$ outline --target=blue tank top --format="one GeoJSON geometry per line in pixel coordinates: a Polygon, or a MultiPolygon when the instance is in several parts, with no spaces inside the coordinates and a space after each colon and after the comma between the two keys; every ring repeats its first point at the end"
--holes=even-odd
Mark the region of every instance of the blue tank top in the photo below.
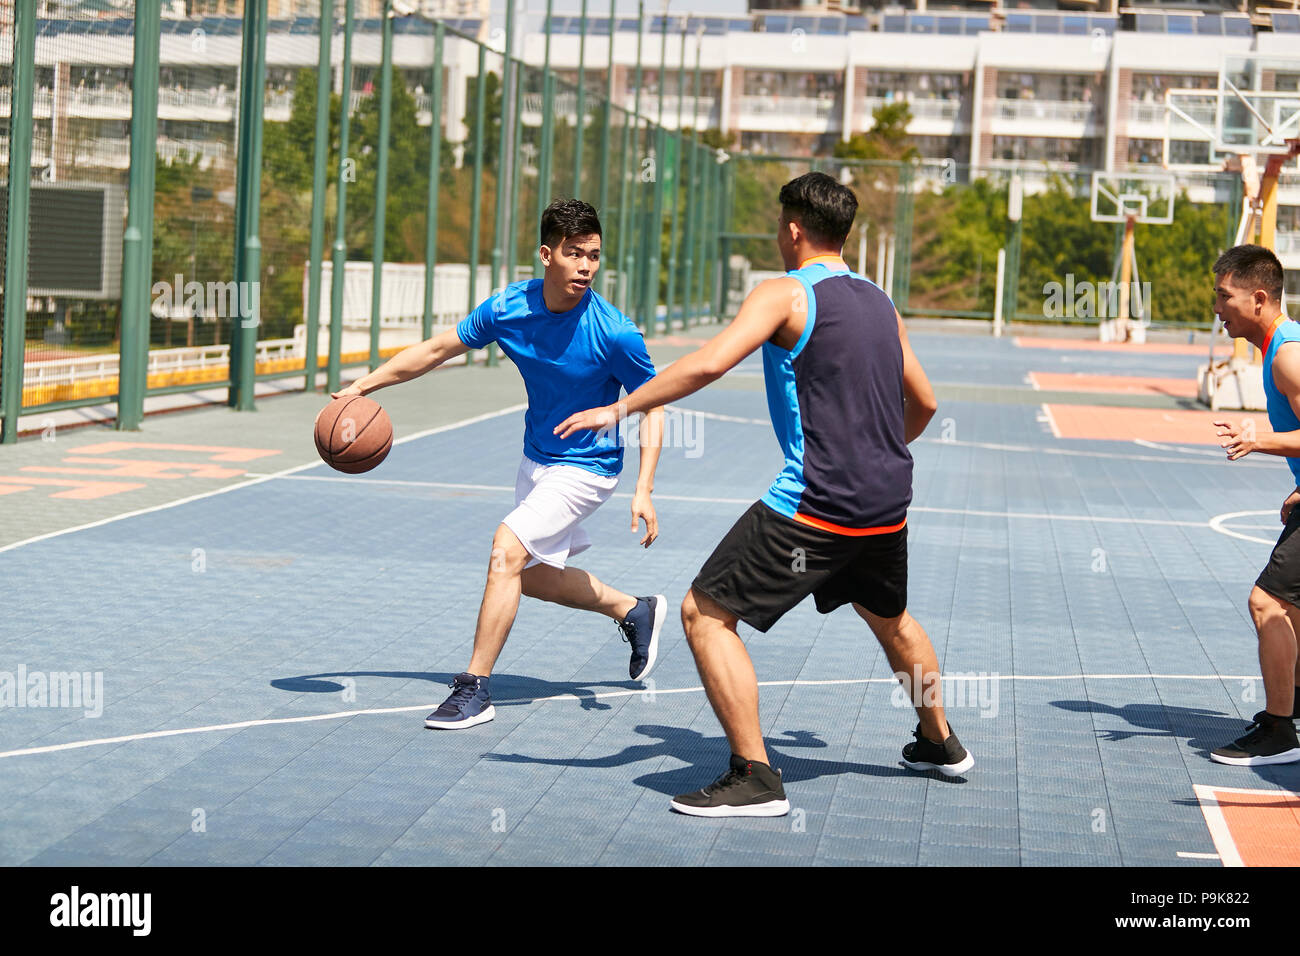
{"type": "Polygon", "coordinates": [[[894,305],[888,295],[870,280],[844,269],[833,270],[816,261],[787,274],[802,283],[807,300],[807,320],[800,339],[790,351],[766,342],[762,350],[769,412],[786,462],[762,501],[774,510],[798,522],[840,534],[863,535],[886,533],[903,528],[911,498],[913,462],[905,440],[902,348],[894,305]]]}
{"type": "MultiPolygon", "coordinates": [[[[1272,367],[1278,349],[1286,342],[1300,341],[1300,324],[1283,316],[1283,321],[1274,327],[1265,345],[1263,364],[1263,381],[1269,421],[1274,432],[1284,432],[1300,430],[1300,421],[1287,398],[1277,388],[1274,382],[1272,367]]],[[[1300,487],[1300,458],[1288,457],[1287,463],[1300,487]]]]}

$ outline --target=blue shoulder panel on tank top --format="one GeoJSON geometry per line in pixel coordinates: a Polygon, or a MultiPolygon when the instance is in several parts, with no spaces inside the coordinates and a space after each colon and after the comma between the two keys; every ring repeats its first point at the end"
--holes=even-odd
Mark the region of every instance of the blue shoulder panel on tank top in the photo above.
{"type": "MultiPolygon", "coordinates": [[[[1300,341],[1300,323],[1287,319],[1273,331],[1263,362],[1263,384],[1267,402],[1267,411],[1271,427],[1275,433],[1300,430],[1300,421],[1287,398],[1277,389],[1273,376],[1273,361],[1280,347],[1285,343],[1300,341]]],[[[1296,482],[1300,486],[1300,458],[1285,458],[1296,482]]]]}

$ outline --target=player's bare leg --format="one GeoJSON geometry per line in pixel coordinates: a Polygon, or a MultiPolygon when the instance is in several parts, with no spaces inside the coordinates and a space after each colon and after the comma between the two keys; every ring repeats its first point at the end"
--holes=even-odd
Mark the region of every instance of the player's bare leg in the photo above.
{"type": "Polygon", "coordinates": [[[521,591],[521,574],[529,558],[529,554],[517,537],[505,524],[500,524],[494,537],[490,562],[474,638],[474,648],[468,672],[478,676],[489,676],[501,651],[517,614],[521,591]]]}
{"type": "Polygon", "coordinates": [[[868,625],[883,649],[891,669],[900,679],[915,707],[924,735],[932,741],[943,742],[950,733],[943,708],[941,677],[937,657],[928,636],[920,624],[906,611],[894,618],[878,617],[856,603],[852,606],[868,625]],[[914,687],[917,674],[921,676],[921,688],[914,687]]]}
{"type": "Polygon", "coordinates": [[[746,759],[769,764],[762,736],[758,708],[758,684],[752,662],[736,630],[737,618],[707,596],[692,589],[682,603],[682,621],[685,633],[709,701],[726,735],[733,753],[746,759]]]}
{"type": "Polygon", "coordinates": [[[1267,712],[1277,716],[1289,717],[1293,713],[1295,686],[1294,680],[1297,662],[1297,640],[1290,613],[1296,610],[1293,606],[1256,586],[1252,590],[1249,601],[1249,609],[1258,634],[1259,646],[1259,657],[1264,684],[1267,712]]]}
{"type": "Polygon", "coordinates": [[[522,593],[527,596],[576,609],[598,612],[616,621],[622,621],[637,603],[637,599],[606,584],[588,572],[572,566],[560,569],[548,565],[540,564],[524,569],[521,575],[522,593]]]}

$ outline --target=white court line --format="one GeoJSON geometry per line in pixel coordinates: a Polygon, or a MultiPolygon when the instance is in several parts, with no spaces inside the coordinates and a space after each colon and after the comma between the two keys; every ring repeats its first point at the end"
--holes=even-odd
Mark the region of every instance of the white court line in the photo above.
{"type": "Polygon", "coordinates": [[[1214,530],[1225,535],[1244,540],[1269,545],[1276,544],[1276,539],[1263,538],[1244,534],[1230,529],[1223,526],[1224,522],[1236,518],[1278,514],[1279,510],[1271,510],[1267,511],[1245,511],[1221,514],[1210,519],[1209,526],[1214,530]]]}
{"type": "MultiPolygon", "coordinates": [[[[1269,462],[1242,460],[1230,463],[1221,453],[1207,452],[1217,460],[1212,462],[1190,461],[1186,458],[1178,458],[1110,452],[1092,451],[1079,449],[1016,445],[1011,444],[919,437],[913,443],[946,445],[999,451],[1144,462],[1188,464],[1207,464],[1258,467],[1273,467],[1269,462]]],[[[670,405],[667,409],[709,420],[771,427],[770,419],[757,419],[706,412],[670,405]]],[[[1044,419],[1051,427],[1056,438],[1061,438],[1055,422],[1044,404],[1041,408],[1044,419]]],[[[1133,440],[1138,444],[1154,445],[1143,440],[1133,440]]],[[[1167,446],[1173,450],[1182,451],[1172,446],[1167,446]]]]}
{"type": "MultiPolygon", "coordinates": [[[[40,535],[0,547],[0,553],[59,536],[97,527],[128,518],[163,510],[264,482],[276,478],[286,477],[300,471],[319,466],[322,462],[316,461],[288,468],[275,473],[255,477],[216,489],[153,506],[120,514],[81,525],[40,535]]],[[[526,409],[527,404],[519,404],[492,412],[415,433],[396,440],[393,444],[400,444],[431,435],[463,427],[526,409]]]]}
{"type": "Polygon", "coordinates": [[[1182,851],[1178,851],[1176,855],[1180,858],[1189,859],[1222,860],[1220,854],[1216,853],[1205,853],[1182,851]]]}
{"type": "Polygon", "coordinates": [[[1132,440],[1136,444],[1156,450],[1170,451],[1182,454],[1215,457],[1213,458],[1226,460],[1226,452],[1222,450],[1218,451],[1199,448],[1189,448],[1159,443],[1140,438],[1132,440]]]}
{"type": "Polygon", "coordinates": [[[1201,807],[1206,823],[1215,846],[1225,867],[1243,867],[1244,863],[1232,837],[1225,818],[1215,795],[1216,788],[1194,783],[1193,788],[1201,807]]]}
{"type": "MultiPolygon", "coordinates": [[[[1035,520],[1066,521],[1201,528],[1210,527],[1209,522],[1082,515],[1070,515],[914,506],[909,508],[909,513],[927,513],[1035,520]]],[[[387,479],[373,479],[345,476],[269,475],[265,477],[282,477],[288,480],[336,482],[366,484],[388,484],[402,486],[457,490],[480,490],[500,492],[515,492],[512,486],[387,479]]],[[[656,493],[653,499],[663,501],[748,505],[754,502],[754,498],[738,498],[672,495],[656,493]]],[[[632,493],[615,493],[612,498],[633,498],[632,493]]]]}
{"type": "MultiPolygon", "coordinates": [[[[0,752],[0,759],[43,754],[151,739],[269,726],[305,723],[362,716],[433,710],[442,702],[395,707],[357,710],[284,718],[257,719],[223,724],[155,731],[0,752]]],[[[1244,681],[1258,678],[1229,675],[1152,675],[1148,674],[1038,675],[942,675],[943,681],[1062,681],[1137,680],[1244,681]]],[[[703,692],[702,685],[684,688],[619,690],[582,695],[566,694],[535,698],[500,699],[502,704],[526,704],[607,699],[644,695],[667,695],[703,692]]],[[[758,687],[831,686],[875,684],[898,684],[894,677],[880,678],[815,680],[759,681],[758,687]]]]}
{"type": "Polygon", "coordinates": [[[1045,417],[1053,435],[1058,441],[1062,437],[1053,415],[1048,404],[1045,403],[1040,405],[1040,409],[1045,417]]]}

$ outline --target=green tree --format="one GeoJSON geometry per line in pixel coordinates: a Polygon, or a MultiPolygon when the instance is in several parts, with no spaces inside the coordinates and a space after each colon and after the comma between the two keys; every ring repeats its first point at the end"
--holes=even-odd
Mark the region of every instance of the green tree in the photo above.
{"type": "Polygon", "coordinates": [[[873,111],[873,127],[866,132],[853,135],[849,140],[836,142],[832,152],[833,158],[869,160],[911,160],[919,158],[919,152],[911,142],[907,129],[913,117],[906,101],[899,102],[883,104],[873,111]]]}

